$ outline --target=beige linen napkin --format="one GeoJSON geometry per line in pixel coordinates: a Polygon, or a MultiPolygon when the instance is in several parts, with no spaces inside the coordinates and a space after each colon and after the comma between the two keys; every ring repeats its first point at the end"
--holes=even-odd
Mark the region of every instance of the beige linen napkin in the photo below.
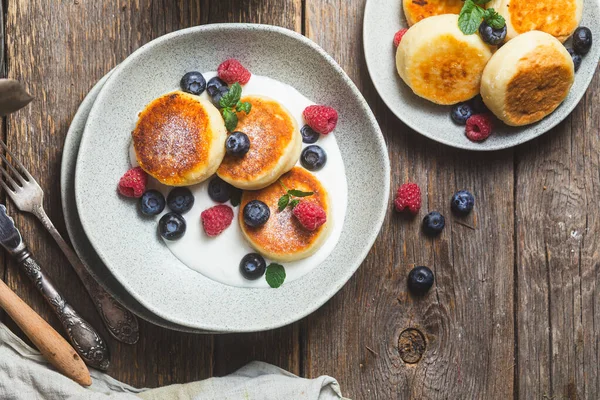
{"type": "Polygon", "coordinates": [[[173,385],[155,389],[137,389],[120,382],[99,371],[91,370],[93,384],[88,388],[84,388],[55,371],[37,351],[31,348],[16,336],[4,325],[0,323],[0,400],[56,400],[60,399],[71,400],[79,399],[96,400],[155,400],[277,400],[343,400],[337,380],[325,375],[315,379],[303,379],[272,365],[260,362],[252,362],[234,373],[223,378],[213,378],[197,382],[179,385],[173,385]]]}

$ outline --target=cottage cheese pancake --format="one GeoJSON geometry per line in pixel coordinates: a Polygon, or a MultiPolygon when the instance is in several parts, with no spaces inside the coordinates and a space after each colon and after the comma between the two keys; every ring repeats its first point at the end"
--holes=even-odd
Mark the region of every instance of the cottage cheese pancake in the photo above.
{"type": "Polygon", "coordinates": [[[507,25],[507,36],[506,40],[510,40],[522,33],[534,30],[542,31],[550,34],[563,42],[570,36],[578,26],[581,21],[583,8],[583,0],[541,0],[537,1],[521,0],[493,0],[486,5],[493,8],[505,18],[507,25]]]}
{"type": "Polygon", "coordinates": [[[216,174],[224,180],[234,186],[246,190],[255,190],[264,188],[274,182],[284,173],[288,171],[295,165],[299,158],[302,145],[302,138],[296,120],[282,104],[268,97],[255,95],[243,97],[241,101],[251,103],[252,107],[250,114],[238,113],[239,121],[236,130],[244,133],[249,137],[251,145],[248,153],[241,157],[226,155],[216,174]]]}
{"type": "Polygon", "coordinates": [[[146,172],[163,184],[171,186],[183,186],[195,184],[203,181],[215,173],[225,154],[225,142],[227,135],[223,120],[218,111],[210,102],[199,97],[179,91],[173,91],[154,100],[141,112],[136,126],[132,134],[132,142],[137,162],[146,172]]]}
{"type": "Polygon", "coordinates": [[[458,14],[464,4],[462,0],[403,0],[403,10],[409,26],[411,26],[423,19],[433,16],[445,14],[458,14]]]}
{"type": "Polygon", "coordinates": [[[481,88],[481,95],[488,108],[500,119],[509,125],[518,126],[530,124],[538,121],[554,111],[567,96],[574,80],[574,66],[571,56],[560,42],[550,34],[538,31],[530,31],[519,36],[503,45],[491,58],[483,73],[481,88]]]}
{"type": "Polygon", "coordinates": [[[482,72],[492,54],[490,48],[481,39],[478,35],[464,35],[458,27],[458,15],[448,14],[426,18],[412,26],[403,37],[397,50],[396,59],[397,70],[401,78],[417,95],[435,103],[445,105],[455,104],[472,98],[478,94],[482,72]]]}

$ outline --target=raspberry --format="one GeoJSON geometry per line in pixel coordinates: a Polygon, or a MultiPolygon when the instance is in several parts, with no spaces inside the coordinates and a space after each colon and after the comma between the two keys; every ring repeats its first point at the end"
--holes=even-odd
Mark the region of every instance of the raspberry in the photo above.
{"type": "Polygon", "coordinates": [[[326,214],[322,207],[316,204],[309,201],[300,201],[300,203],[294,207],[293,214],[304,228],[310,231],[314,231],[326,222],[327,218],[326,214]]]}
{"type": "Polygon", "coordinates": [[[201,214],[201,219],[205,233],[210,237],[218,236],[222,232],[231,225],[234,216],[233,209],[227,205],[218,205],[205,210],[201,214]]]}
{"type": "Polygon", "coordinates": [[[421,206],[421,193],[420,189],[418,185],[414,183],[405,183],[398,189],[395,201],[394,200],[395,209],[400,212],[407,208],[411,213],[416,215],[419,211],[421,206]]]}
{"type": "Polygon", "coordinates": [[[228,84],[232,84],[238,82],[243,85],[249,82],[251,74],[238,60],[234,59],[228,59],[219,65],[217,72],[219,77],[228,84]]]}
{"type": "Polygon", "coordinates": [[[398,47],[404,34],[409,30],[405,28],[404,29],[400,29],[394,36],[393,42],[395,47],[398,47]]]}
{"type": "Polygon", "coordinates": [[[335,129],[338,119],[337,111],[331,107],[320,105],[310,105],[303,112],[304,119],[313,130],[321,134],[327,134],[331,132],[335,129]]]}
{"type": "Polygon", "coordinates": [[[491,133],[492,129],[492,120],[490,115],[486,114],[478,114],[470,116],[466,123],[466,135],[470,140],[475,141],[482,141],[488,138],[491,133]]]}
{"type": "Polygon", "coordinates": [[[145,191],[146,186],[148,177],[146,172],[140,167],[136,167],[127,171],[120,179],[118,185],[118,192],[122,195],[127,197],[131,197],[138,198],[142,196],[145,191]]]}

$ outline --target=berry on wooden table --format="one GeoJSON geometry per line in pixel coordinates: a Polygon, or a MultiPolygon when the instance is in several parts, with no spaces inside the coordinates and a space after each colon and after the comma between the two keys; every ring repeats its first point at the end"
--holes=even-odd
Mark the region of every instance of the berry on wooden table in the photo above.
{"type": "Polygon", "coordinates": [[[201,219],[205,233],[210,237],[214,237],[220,234],[231,225],[234,216],[233,209],[226,205],[217,205],[205,210],[201,214],[201,219]]]}
{"type": "Polygon", "coordinates": [[[426,293],[432,286],[434,282],[434,274],[428,267],[424,266],[417,266],[410,271],[407,282],[408,287],[412,294],[417,295],[422,295],[426,293]]]}
{"type": "Polygon", "coordinates": [[[424,217],[422,227],[423,225],[423,230],[425,234],[433,236],[438,234],[442,231],[445,226],[445,219],[443,215],[436,211],[432,211],[424,217]]]}
{"type": "Polygon", "coordinates": [[[128,170],[120,179],[118,185],[118,192],[125,197],[129,197],[138,198],[142,196],[145,190],[147,183],[148,177],[146,172],[140,167],[136,167],[128,170]]]}
{"type": "Polygon", "coordinates": [[[322,134],[327,134],[333,131],[337,125],[338,117],[337,111],[331,107],[322,105],[312,105],[305,108],[303,112],[303,116],[307,124],[316,132],[322,134]]]}
{"type": "Polygon", "coordinates": [[[228,84],[232,84],[238,81],[241,85],[248,83],[251,77],[251,73],[236,59],[228,59],[219,65],[217,72],[219,77],[228,84]]]}
{"type": "Polygon", "coordinates": [[[416,215],[419,211],[421,207],[421,192],[419,186],[415,183],[408,182],[410,183],[405,183],[398,188],[394,204],[396,211],[401,212],[407,209],[413,214],[416,215]]]}
{"type": "Polygon", "coordinates": [[[451,208],[456,214],[461,215],[466,215],[470,213],[474,206],[475,200],[473,195],[468,191],[464,190],[460,190],[453,195],[451,202],[451,208]]]}

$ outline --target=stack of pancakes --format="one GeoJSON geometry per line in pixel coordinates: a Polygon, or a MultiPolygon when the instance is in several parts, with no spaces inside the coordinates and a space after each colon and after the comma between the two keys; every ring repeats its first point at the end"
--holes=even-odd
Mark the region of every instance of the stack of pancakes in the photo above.
{"type": "Polygon", "coordinates": [[[331,224],[326,223],[315,231],[306,231],[293,217],[289,209],[278,212],[278,200],[284,193],[280,180],[289,188],[315,193],[304,201],[316,202],[330,215],[328,195],[325,189],[314,175],[300,167],[294,167],[298,161],[302,147],[302,138],[297,121],[282,104],[272,99],[261,96],[245,96],[241,101],[251,103],[251,113],[239,113],[237,130],[246,134],[250,140],[250,149],[244,156],[238,157],[225,154],[225,143],[228,134],[219,111],[212,103],[197,96],[175,90],[154,100],[141,113],[132,135],[134,151],[140,167],[160,182],[169,186],[188,186],[202,182],[215,174],[233,186],[244,190],[240,211],[250,200],[259,199],[271,209],[271,218],[264,226],[257,228],[246,227],[240,212],[240,225],[244,234],[253,247],[262,254],[276,261],[292,261],[307,257],[315,252],[325,240],[331,224]]]}
{"type": "Polygon", "coordinates": [[[458,27],[458,14],[464,2],[457,0],[439,0],[433,1],[403,0],[403,8],[410,28],[402,38],[396,54],[396,64],[399,75],[414,93],[434,103],[448,105],[467,101],[479,93],[490,110],[500,119],[509,125],[519,126],[537,122],[555,110],[566,97],[574,80],[574,67],[571,57],[561,44],[573,33],[581,21],[584,0],[544,0],[533,2],[526,0],[493,0],[486,5],[493,8],[505,18],[507,26],[506,42],[500,49],[487,45],[477,34],[464,35],[458,27]]]}

